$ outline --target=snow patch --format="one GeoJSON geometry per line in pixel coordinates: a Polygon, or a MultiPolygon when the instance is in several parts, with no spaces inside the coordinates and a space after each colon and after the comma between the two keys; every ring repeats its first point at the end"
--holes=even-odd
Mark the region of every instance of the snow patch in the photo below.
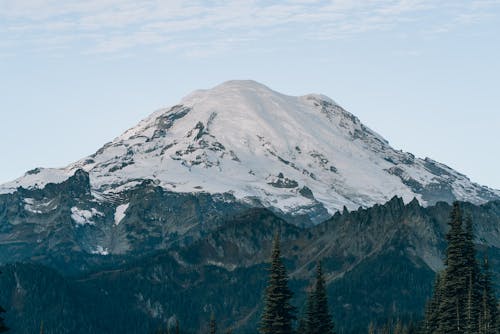
{"type": "Polygon", "coordinates": [[[72,207],[71,210],[71,217],[76,224],[79,225],[95,225],[95,223],[92,219],[93,217],[98,216],[103,216],[103,213],[99,212],[97,209],[93,208],[89,210],[80,209],[76,207],[72,207]]]}
{"type": "Polygon", "coordinates": [[[35,209],[31,206],[26,204],[24,207],[25,210],[32,213],[37,214],[43,214],[43,211],[41,210],[35,209]]]}
{"type": "Polygon", "coordinates": [[[102,246],[98,245],[94,251],[91,251],[92,254],[102,255],[104,256],[109,255],[109,253],[108,248],[103,248],[102,246]]]}
{"type": "Polygon", "coordinates": [[[121,221],[125,218],[126,214],[125,213],[129,206],[129,203],[125,204],[123,204],[118,206],[116,209],[114,216],[114,225],[119,225],[121,221]]]}
{"type": "Polygon", "coordinates": [[[53,205],[54,200],[50,200],[44,199],[46,200],[36,201],[35,199],[31,198],[26,198],[22,201],[26,204],[24,204],[24,209],[29,212],[36,214],[41,214],[57,209],[57,205],[53,205]]]}
{"type": "Polygon", "coordinates": [[[35,204],[35,200],[32,198],[26,198],[25,197],[24,202],[29,205],[33,205],[35,204]]]}
{"type": "Polygon", "coordinates": [[[29,171],[23,176],[11,182],[0,185],[0,194],[6,194],[15,192],[17,188],[21,187],[27,189],[40,189],[44,188],[47,184],[52,183],[61,183],[67,180],[73,173],[73,169],[70,167],[64,169],[46,168],[37,168],[33,170],[29,171]]]}

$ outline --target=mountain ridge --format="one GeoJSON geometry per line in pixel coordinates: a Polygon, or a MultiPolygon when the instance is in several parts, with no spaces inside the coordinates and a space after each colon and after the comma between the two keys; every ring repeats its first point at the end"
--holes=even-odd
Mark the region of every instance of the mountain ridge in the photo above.
{"type": "Polygon", "coordinates": [[[282,94],[252,80],[232,80],[210,89],[194,91],[171,108],[160,109],[104,146],[95,153],[61,169],[34,169],[15,181],[0,185],[0,193],[13,193],[18,187],[42,188],[49,183],[60,183],[80,169],[89,173],[92,192],[97,197],[118,194],[148,180],[170,191],[188,193],[230,193],[239,201],[250,203],[257,202],[292,216],[307,213],[316,224],[344,207],[351,209],[383,203],[398,194],[408,203],[415,197],[424,205],[430,205],[442,200],[449,202],[458,199],[478,204],[500,198],[500,191],[473,183],[464,175],[445,165],[428,158],[420,159],[411,154],[393,149],[384,138],[364,125],[357,117],[343,109],[331,99],[321,94],[309,94],[297,97],[282,94]]]}
{"type": "MultiPolygon", "coordinates": [[[[61,328],[60,333],[119,332],[144,333],[153,332],[171,319],[179,319],[183,329],[196,333],[206,333],[206,324],[212,312],[216,313],[221,328],[233,328],[236,333],[254,333],[262,310],[261,292],[265,289],[273,237],[278,230],[282,241],[282,253],[295,297],[293,303],[300,307],[305,304],[307,288],[314,277],[316,262],[321,259],[327,282],[329,300],[338,330],[345,333],[365,332],[371,320],[381,325],[391,319],[418,320],[422,315],[425,303],[430,295],[435,272],[443,268],[442,260],[446,247],[445,237],[451,206],[443,201],[429,207],[422,207],[416,200],[404,205],[401,198],[395,197],[386,203],[369,208],[335,214],[331,219],[313,227],[301,228],[288,223],[265,208],[243,209],[203,236],[186,245],[173,245],[168,249],[145,252],[128,257],[124,263],[118,260],[69,276],[63,263],[59,268],[41,266],[35,258],[27,263],[2,265],[0,304],[7,306],[7,320],[21,333],[31,333],[37,330],[42,319],[47,328],[61,328]],[[440,262],[436,268],[425,254],[430,254],[440,262]],[[61,319],[59,314],[64,311],[69,315],[61,319]]],[[[472,215],[478,253],[482,255],[487,253],[494,271],[498,272],[500,257],[500,200],[478,206],[468,203],[460,203],[465,213],[472,215]],[[491,245],[488,238],[497,241],[491,245]]],[[[69,263],[76,259],[67,254],[69,263]]],[[[111,255],[97,257],[104,259],[111,255]]]]}

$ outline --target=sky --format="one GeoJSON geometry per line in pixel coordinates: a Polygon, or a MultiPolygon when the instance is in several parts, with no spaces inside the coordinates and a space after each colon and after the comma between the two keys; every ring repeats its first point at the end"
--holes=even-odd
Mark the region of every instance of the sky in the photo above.
{"type": "Polygon", "coordinates": [[[288,0],[274,1],[76,0],[0,0],[0,183],[9,181],[36,167],[62,167],[92,153],[154,111],[174,104],[193,90],[212,87],[227,80],[251,78],[287,95],[319,93],[329,96],[390,142],[393,147],[442,162],[468,176],[475,182],[500,190],[500,107],[500,0],[443,1],[413,0],[288,0]]]}

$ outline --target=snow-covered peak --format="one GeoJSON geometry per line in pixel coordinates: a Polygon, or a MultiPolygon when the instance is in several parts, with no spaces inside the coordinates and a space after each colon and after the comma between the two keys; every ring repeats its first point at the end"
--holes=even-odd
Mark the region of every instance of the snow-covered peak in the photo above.
{"type": "Polygon", "coordinates": [[[49,182],[60,182],[80,168],[89,173],[92,187],[95,192],[120,192],[148,179],[169,190],[179,192],[231,193],[240,200],[258,200],[265,205],[289,212],[298,213],[321,203],[331,213],[345,206],[352,208],[382,203],[397,195],[408,201],[416,197],[422,204],[431,204],[438,200],[462,199],[477,203],[499,197],[499,192],[471,183],[466,177],[447,167],[428,159],[424,160],[416,158],[411,154],[393,150],[384,138],[362,124],[360,120],[327,97],[319,94],[310,94],[298,97],[283,95],[253,80],[227,81],[211,89],[196,91],[185,97],[178,105],[157,111],[93,154],[63,169],[42,170],[0,187],[0,192],[9,192],[18,187],[42,187],[49,182]]]}
{"type": "Polygon", "coordinates": [[[231,92],[254,91],[258,90],[262,92],[271,92],[275,94],[281,94],[278,92],[274,91],[270,88],[263,84],[253,80],[230,80],[222,83],[212,88],[208,89],[202,89],[196,90],[187,96],[186,98],[190,96],[205,92],[214,92],[217,94],[221,94],[225,92],[231,92]]]}

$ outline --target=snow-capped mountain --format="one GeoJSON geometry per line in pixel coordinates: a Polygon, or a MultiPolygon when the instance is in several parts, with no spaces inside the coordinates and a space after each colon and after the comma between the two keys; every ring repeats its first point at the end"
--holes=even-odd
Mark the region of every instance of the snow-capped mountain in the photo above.
{"type": "Polygon", "coordinates": [[[471,182],[467,177],[436,161],[417,158],[413,155],[393,149],[385,139],[362,124],[359,119],[325,96],[313,94],[298,97],[283,95],[253,81],[229,81],[211,89],[195,91],[173,107],[157,111],[90,156],[61,169],[34,169],[15,181],[0,186],[0,194],[15,192],[17,188],[43,188],[46,184],[64,182],[80,168],[89,173],[92,192],[96,198],[122,192],[148,180],[172,192],[191,193],[231,193],[236,199],[246,202],[256,202],[286,213],[299,214],[321,204],[331,213],[343,208],[367,207],[377,203],[384,203],[397,194],[407,202],[415,197],[426,206],[441,200],[451,201],[456,199],[478,203],[500,198],[500,192],[471,182]]]}
{"type": "MultiPolygon", "coordinates": [[[[500,198],[500,192],[473,183],[465,176],[440,163],[395,150],[382,138],[330,99],[322,95],[286,96],[253,81],[231,81],[209,90],[194,92],[177,105],[156,112],[90,156],[60,169],[34,169],[15,181],[0,186],[0,224],[1,306],[16,301],[8,310],[11,328],[24,328],[25,333],[37,332],[41,320],[49,328],[61,328],[64,333],[152,332],[171,319],[180,319],[185,328],[194,332],[201,329],[215,306],[221,324],[245,332],[254,330],[258,321],[262,293],[273,238],[278,231],[283,241],[282,249],[298,301],[303,300],[317,260],[323,263],[328,286],[336,313],[344,315],[338,331],[349,333],[363,332],[371,320],[419,316],[430,293],[435,271],[441,270],[450,204],[434,202],[458,199],[478,203],[500,198]],[[344,204],[349,210],[363,205],[368,208],[354,211],[343,210],[344,204]],[[61,323],[60,311],[68,314],[61,323]]],[[[481,205],[462,203],[464,212],[472,217],[478,248],[488,254],[493,270],[500,267],[500,200],[481,205]]]]}

